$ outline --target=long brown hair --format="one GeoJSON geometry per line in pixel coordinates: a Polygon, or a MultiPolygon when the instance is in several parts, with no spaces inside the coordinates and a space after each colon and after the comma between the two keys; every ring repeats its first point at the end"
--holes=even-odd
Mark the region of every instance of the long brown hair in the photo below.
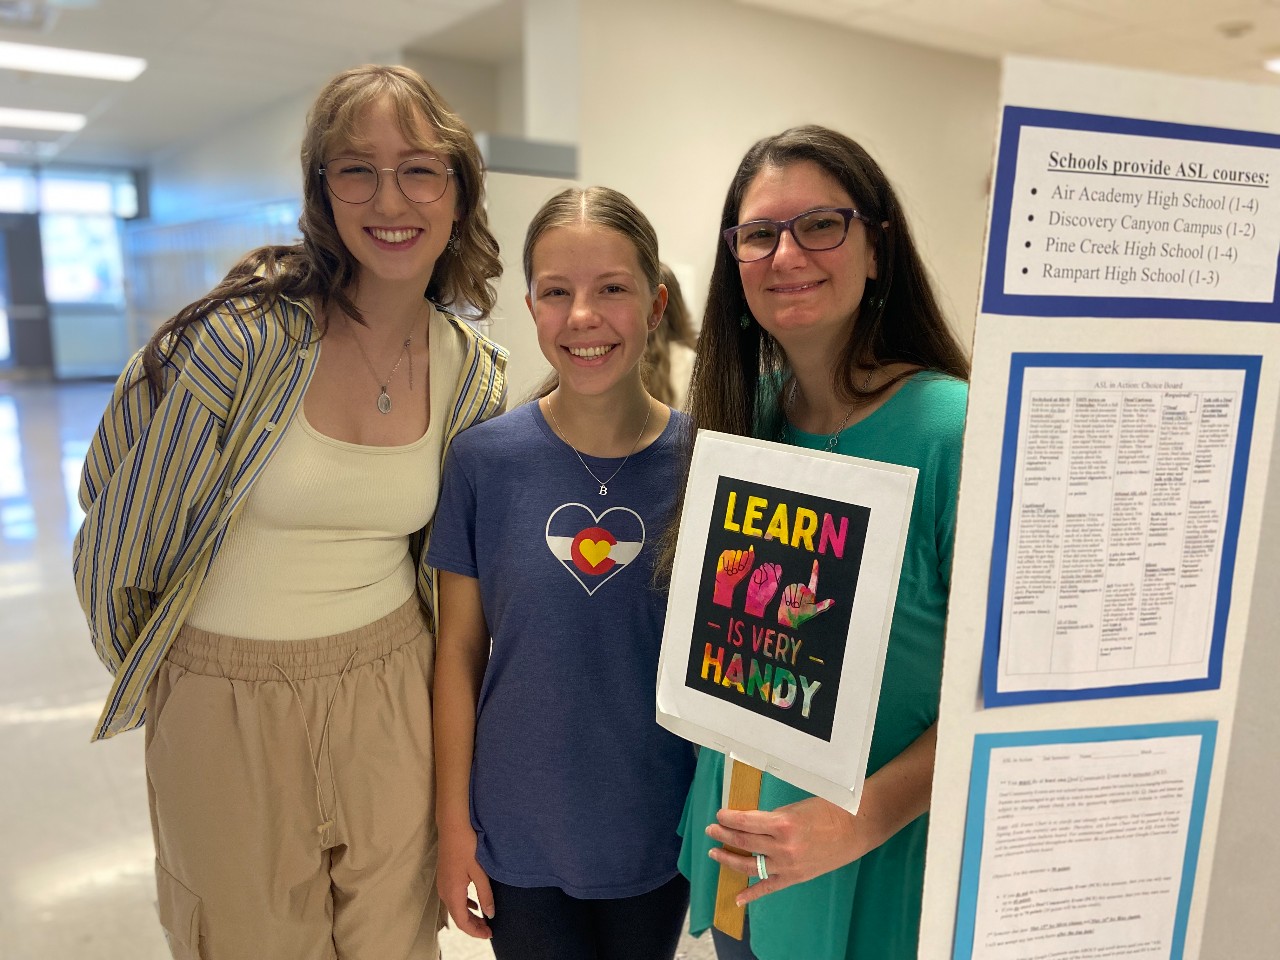
{"type": "MultiPolygon", "coordinates": [[[[759,141],[746,152],[729,187],[722,211],[720,231],[737,224],[743,198],[752,181],[766,166],[781,167],[800,162],[813,162],[840,184],[871,223],[866,230],[876,256],[878,279],[867,281],[867,289],[837,362],[834,387],[838,395],[849,401],[877,396],[893,383],[865,392],[857,384],[859,365],[902,362],[968,379],[968,359],[942,313],[897,196],[880,167],[856,141],[828,128],[812,125],[793,128],[759,141]]],[[[763,427],[768,433],[780,411],[761,392],[762,383],[777,384],[787,371],[786,357],[778,342],[751,317],[742,286],[738,264],[722,241],[717,248],[690,390],[689,410],[698,427],[749,436],[763,427]]]]}
{"type": "MultiPolygon", "coordinates": [[[[863,215],[872,221],[866,229],[876,255],[877,279],[869,281],[835,368],[834,390],[848,402],[880,396],[907,373],[869,391],[858,386],[859,365],[901,362],[968,380],[970,363],[941,311],[898,198],[882,169],[857,142],[826,127],[811,125],[792,128],[757,142],[746,152],[728,189],[720,222],[720,231],[736,225],[746,189],[766,166],[781,167],[800,162],[813,162],[839,183],[863,215]]],[[[789,370],[782,346],[750,315],[737,262],[724,242],[718,242],[687,406],[696,427],[745,436],[775,436],[782,417],[777,389],[789,370]]],[[[660,583],[671,571],[684,496],[662,538],[661,556],[655,577],[660,583]]]]}
{"type": "Polygon", "coordinates": [[[677,278],[664,262],[661,266],[661,281],[666,287],[668,296],[666,308],[659,324],[649,335],[642,363],[642,373],[646,389],[656,399],[669,406],[673,406],[678,393],[672,379],[671,344],[678,344],[692,349],[696,349],[696,335],[693,328],[692,319],[677,278]]]}
{"type": "Polygon", "coordinates": [[[255,312],[266,312],[280,297],[314,300],[320,309],[317,323],[323,336],[325,309],[332,303],[357,322],[365,322],[349,295],[358,275],[358,263],[341,241],[333,218],[332,203],[319,170],[332,149],[352,140],[366,107],[386,97],[392,102],[403,137],[413,146],[445,153],[457,186],[456,252],[440,256],[423,295],[442,306],[465,309],[470,315],[487,316],[496,301],[495,280],[502,272],[497,241],[489,230],[484,205],[483,161],[470,129],[418,73],[401,66],[366,65],[339,73],[326,84],[309,111],[300,153],[303,180],[303,209],[299,220],[300,244],[260,247],[246,254],[208,295],[185,307],[158,328],[143,351],[143,368],[153,396],[158,397],[163,387],[162,368],[183,333],[228,299],[246,298],[255,312]],[[436,138],[424,143],[424,134],[436,138]]]}

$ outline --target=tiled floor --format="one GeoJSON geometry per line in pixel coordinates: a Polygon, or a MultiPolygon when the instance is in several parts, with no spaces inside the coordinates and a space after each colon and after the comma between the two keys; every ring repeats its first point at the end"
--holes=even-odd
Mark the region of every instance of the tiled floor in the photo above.
{"type": "MultiPolygon", "coordinates": [[[[0,812],[4,856],[0,857],[0,956],[5,960],[158,960],[169,956],[155,918],[152,840],[148,821],[141,732],[90,745],[88,735],[110,684],[95,656],[71,585],[68,544],[81,518],[74,500],[81,460],[111,388],[103,383],[60,386],[0,383],[0,812]]],[[[486,943],[447,930],[441,942],[444,960],[476,960],[493,956],[486,943]]],[[[685,937],[679,953],[686,960],[710,960],[714,954],[707,936],[697,941],[685,937]]]]}

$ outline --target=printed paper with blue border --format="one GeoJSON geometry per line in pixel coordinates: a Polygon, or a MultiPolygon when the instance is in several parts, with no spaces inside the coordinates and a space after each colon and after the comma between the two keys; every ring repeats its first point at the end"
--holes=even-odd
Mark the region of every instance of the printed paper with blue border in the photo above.
{"type": "Polygon", "coordinates": [[[1009,106],[1005,108],[999,144],[982,312],[1003,315],[1280,321],[1280,135],[1212,127],[1009,106]]]}
{"type": "Polygon", "coordinates": [[[1221,685],[1222,658],[1262,357],[1133,353],[1011,353],[983,649],[983,697],[986,707],[1216,689],[1221,685]],[[1047,497],[1019,463],[1019,450],[1036,454],[1041,468],[1056,452],[1062,473],[1068,471],[1074,405],[1087,413],[1092,430],[1109,415],[1117,422],[1114,436],[1100,444],[1093,434],[1094,461],[1069,466],[1076,474],[1059,478],[1046,522],[1036,511],[1047,497]],[[1091,492],[1108,500],[1106,512],[1081,521],[1070,500],[1091,492]],[[1180,518],[1156,501],[1172,495],[1185,498],[1180,518]],[[1216,486],[1197,488],[1200,499],[1192,500],[1193,479],[1213,475],[1216,486]],[[1130,469],[1136,445],[1146,444],[1146,466],[1130,469]],[[1051,571],[1034,585],[1038,565],[1051,571]],[[1198,551],[1188,552],[1189,536],[1197,537],[1198,551]],[[1025,442],[1018,434],[1024,422],[1031,428],[1025,442]],[[1039,391],[1027,386],[1043,379],[1049,386],[1039,391]]]}
{"type": "MultiPolygon", "coordinates": [[[[1046,761],[1039,773],[1058,773],[1073,767],[1093,777],[1092,782],[1077,778],[1078,802],[1113,800],[1112,838],[1142,822],[1149,842],[1159,843],[1163,827],[1153,827],[1148,797],[1162,789],[1165,800],[1157,806],[1185,808],[1187,818],[1168,834],[1177,839],[1186,828],[1183,848],[1162,850],[1167,863],[1181,864],[1168,879],[1176,885],[1161,905],[1149,896],[1145,900],[1088,887],[1089,882],[1121,890],[1119,871],[1136,866],[1106,858],[1107,853],[1125,843],[1125,839],[1108,840],[1105,832],[1080,819],[1072,824],[1091,838],[1106,865],[1095,878],[1072,876],[1072,864],[1090,863],[1077,844],[1067,844],[1060,838],[1039,838],[1047,849],[1035,855],[1049,883],[1072,887],[1078,903],[1064,904],[1050,890],[1041,895],[1048,903],[1034,903],[1036,894],[999,900],[1009,912],[1002,920],[1010,928],[1019,921],[1018,910],[1038,919],[1039,929],[1028,929],[1023,944],[1011,944],[1006,930],[1005,946],[1021,959],[1043,956],[1065,956],[1065,946],[1083,947],[1110,922],[1114,938],[1132,934],[1114,924],[1138,924],[1165,916],[1168,921],[1158,933],[1161,949],[1140,954],[1182,960],[1217,733],[1216,720],[979,735],[975,739],[961,871],[953,960],[971,960],[976,956],[1005,957],[988,943],[978,952],[974,941],[981,927],[991,934],[993,923],[978,920],[983,859],[994,851],[996,823],[988,809],[993,759],[1026,764],[1019,772],[1036,765],[1029,755],[1039,753],[1046,761]],[[1162,752],[1174,747],[1194,772],[1189,801],[1176,792],[1186,785],[1169,778],[1157,785],[1162,752]],[[1130,782],[1151,784],[1143,796],[1113,786],[1131,774],[1130,782]],[[1056,927],[1048,915],[1060,909],[1056,927]],[[1034,749],[1043,746],[1063,748],[1045,752],[1034,749]],[[1076,920],[1066,919],[1073,908],[1076,920]],[[1159,740],[1148,747],[1141,742],[1159,740]],[[1077,880],[1084,889],[1075,891],[1077,880]]],[[[1068,804],[1067,789],[1056,783],[1045,785],[1045,792],[1068,804]]],[[[1056,812],[1066,817],[1090,817],[1092,812],[1071,813],[1064,807],[1056,812]]],[[[993,883],[1009,877],[990,874],[993,883]]],[[[1001,820],[1007,831],[1013,818],[1001,820]]]]}

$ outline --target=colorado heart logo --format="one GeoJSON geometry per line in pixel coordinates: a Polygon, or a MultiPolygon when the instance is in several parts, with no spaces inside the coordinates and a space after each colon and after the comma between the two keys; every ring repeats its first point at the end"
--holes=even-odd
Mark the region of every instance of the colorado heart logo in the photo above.
{"type": "Polygon", "coordinates": [[[548,519],[545,537],[550,551],[582,586],[590,596],[639,555],[645,541],[645,527],[637,512],[623,507],[612,507],[597,515],[582,503],[567,503],[554,510],[548,519]]]}

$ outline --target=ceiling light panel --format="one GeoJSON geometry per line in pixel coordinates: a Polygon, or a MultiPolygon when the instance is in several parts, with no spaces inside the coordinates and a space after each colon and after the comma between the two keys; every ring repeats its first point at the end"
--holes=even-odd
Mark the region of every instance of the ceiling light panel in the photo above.
{"type": "Polygon", "coordinates": [[[144,71],[147,65],[145,59],[109,54],[7,42],[0,42],[0,68],[29,72],[36,72],[115,81],[132,81],[144,71]]]}
{"type": "Polygon", "coordinates": [[[81,130],[85,125],[86,119],[85,115],[78,114],[8,108],[0,108],[0,128],[7,128],[72,132],[81,130]]]}

